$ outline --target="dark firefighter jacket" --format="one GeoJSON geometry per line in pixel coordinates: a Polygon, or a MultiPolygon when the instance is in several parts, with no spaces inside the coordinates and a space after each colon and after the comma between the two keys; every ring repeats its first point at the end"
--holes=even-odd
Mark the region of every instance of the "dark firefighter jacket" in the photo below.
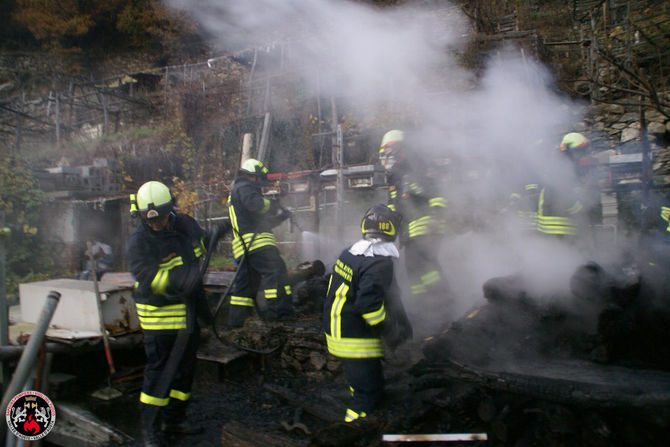
{"type": "MultiPolygon", "coordinates": [[[[186,327],[186,305],[180,289],[186,275],[194,269],[199,269],[199,258],[205,254],[205,233],[192,217],[182,214],[171,214],[167,231],[154,232],[144,223],[140,224],[128,240],[127,247],[127,256],[130,271],[136,280],[135,300],[140,324],[143,330],[162,331],[169,331],[173,332],[186,327]]],[[[202,293],[202,284],[192,294],[202,293]]]]}
{"type": "Polygon", "coordinates": [[[250,181],[245,176],[236,178],[230,197],[229,204],[229,218],[234,231],[233,246],[233,256],[238,260],[245,252],[250,252],[268,246],[276,246],[275,235],[270,231],[275,224],[272,219],[266,218],[274,213],[275,202],[263,197],[261,187],[263,183],[250,181]]]}
{"type": "Polygon", "coordinates": [[[525,184],[519,204],[518,213],[528,228],[542,233],[552,235],[573,236],[577,234],[581,221],[585,219],[584,204],[578,189],[567,191],[560,191],[556,188],[534,183],[525,184]]]}
{"type": "Polygon", "coordinates": [[[402,227],[401,240],[406,241],[413,238],[434,234],[442,234],[446,231],[444,216],[447,206],[447,202],[445,198],[438,195],[426,181],[426,173],[396,165],[392,171],[389,180],[389,194],[388,207],[402,216],[402,227]]]}
{"type": "Polygon", "coordinates": [[[391,257],[381,256],[368,257],[352,255],[347,249],[342,252],[333,269],[324,306],[323,322],[329,352],[337,357],[352,358],[368,358],[383,357],[384,353],[380,336],[380,325],[384,323],[387,317],[385,301],[393,291],[393,261],[391,257]]]}

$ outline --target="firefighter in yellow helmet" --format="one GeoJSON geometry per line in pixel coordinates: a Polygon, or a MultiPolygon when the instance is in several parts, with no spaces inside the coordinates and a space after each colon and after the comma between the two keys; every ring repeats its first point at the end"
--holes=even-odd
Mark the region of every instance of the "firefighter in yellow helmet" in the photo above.
{"type": "Polygon", "coordinates": [[[248,159],[242,165],[235,180],[229,202],[229,215],[233,230],[233,256],[239,262],[237,277],[231,289],[228,323],[233,327],[240,327],[256,307],[256,294],[261,293],[264,299],[264,306],[260,310],[261,316],[270,321],[293,316],[291,288],[287,280],[287,271],[286,266],[280,254],[272,228],[290,216],[276,200],[264,198],[261,187],[267,184],[267,168],[257,159],[248,159]]]}
{"type": "Polygon", "coordinates": [[[135,297],[137,312],[143,333],[147,362],[145,366],[142,390],[140,394],[142,428],[145,446],[164,446],[163,434],[194,434],[203,430],[196,423],[187,423],[186,411],[191,393],[199,336],[199,328],[195,315],[197,306],[206,305],[205,296],[200,274],[200,260],[205,253],[206,233],[192,217],[175,211],[175,202],[167,185],[157,181],[150,181],[143,184],[131,199],[131,213],[141,216],[141,222],[127,242],[126,252],[130,271],[136,281],[135,297]],[[167,377],[166,364],[171,356],[178,356],[178,366],[172,377],[167,377]],[[179,331],[184,331],[187,335],[179,353],[173,351],[179,331]]]}
{"type": "Polygon", "coordinates": [[[514,198],[522,198],[516,201],[517,211],[528,229],[544,235],[570,240],[588,238],[592,235],[588,225],[601,224],[602,214],[597,174],[597,161],[589,155],[590,142],[582,133],[570,132],[563,137],[559,146],[560,153],[570,161],[574,176],[565,178],[565,184],[550,183],[542,180],[545,176],[535,173],[533,181],[525,184],[522,191],[513,194],[514,198]]]}
{"type": "Polygon", "coordinates": [[[399,217],[385,205],[378,204],[365,211],[361,224],[362,239],[341,252],[334,266],[324,304],[323,317],[324,329],[329,352],[341,360],[351,392],[351,398],[343,420],[350,422],[366,417],[376,409],[384,393],[384,380],[381,359],[384,355],[384,342],[388,348],[393,349],[412,337],[412,328],[402,306],[399,290],[394,279],[394,259],[398,258],[399,254],[394,242],[398,234],[399,217]]]}
{"type": "Polygon", "coordinates": [[[389,187],[388,206],[400,216],[402,222],[400,232],[400,244],[404,249],[404,259],[410,286],[410,290],[414,303],[424,303],[428,307],[438,309],[451,298],[448,285],[438,258],[441,241],[446,229],[446,220],[447,200],[436,190],[433,179],[428,176],[428,167],[422,163],[421,157],[408,154],[409,150],[404,131],[395,129],[389,131],[383,136],[379,153],[380,161],[387,171],[389,187]]]}

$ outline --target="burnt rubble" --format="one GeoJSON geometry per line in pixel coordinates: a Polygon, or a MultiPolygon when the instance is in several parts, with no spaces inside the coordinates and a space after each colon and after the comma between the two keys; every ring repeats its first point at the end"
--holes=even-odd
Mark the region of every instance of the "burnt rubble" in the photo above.
{"type": "MultiPolygon", "coordinates": [[[[321,325],[320,303],[309,298],[323,282],[315,280],[324,274],[301,276],[295,287],[304,287],[297,316],[293,321],[271,323],[254,316],[237,330],[226,330],[224,314],[217,316],[217,331],[204,331],[189,417],[198,419],[207,429],[200,435],[171,439],[170,446],[368,446],[397,445],[381,441],[386,434],[486,434],[487,441],[456,442],[450,445],[527,446],[665,446],[670,425],[670,375],[666,343],[670,325],[664,325],[666,314],[659,296],[660,286],[636,271],[624,274],[591,262],[579,267],[571,277],[568,297],[538,297],[531,294],[523,276],[492,278],[483,285],[483,303],[465,312],[461,318],[431,336],[401,345],[385,357],[386,396],[381,408],[361,423],[345,424],[343,418],[348,400],[348,389],[339,361],[328,353],[321,325]]],[[[95,414],[136,439],[123,446],[141,445],[136,416],[138,380],[112,383],[127,392],[116,401],[96,403],[95,414]]]]}

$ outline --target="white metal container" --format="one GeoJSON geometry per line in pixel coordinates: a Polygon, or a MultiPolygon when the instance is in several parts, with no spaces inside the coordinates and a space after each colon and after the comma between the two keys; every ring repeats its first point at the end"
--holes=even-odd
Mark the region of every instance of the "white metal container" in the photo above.
{"type": "MultiPolygon", "coordinates": [[[[45,281],[19,284],[19,296],[22,321],[30,323],[35,323],[39,320],[40,314],[49,291],[56,291],[60,293],[61,297],[50,324],[48,335],[53,336],[62,333],[63,338],[81,338],[101,336],[95,290],[93,281],[70,279],[56,279],[45,281]]],[[[110,335],[119,335],[137,331],[140,327],[136,312],[132,287],[101,281],[98,286],[101,295],[104,326],[110,335]]]]}

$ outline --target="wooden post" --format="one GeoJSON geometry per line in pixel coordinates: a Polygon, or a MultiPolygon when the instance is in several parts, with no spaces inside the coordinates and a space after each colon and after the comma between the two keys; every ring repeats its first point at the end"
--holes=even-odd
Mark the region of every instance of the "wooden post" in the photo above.
{"type": "MultiPolygon", "coordinates": [[[[652,170],[650,149],[644,105],[645,105],[645,95],[640,95],[640,107],[639,111],[640,119],[640,139],[642,146],[642,185],[641,210],[645,209],[649,202],[649,191],[652,178],[652,170]]],[[[645,212],[640,212],[640,231],[641,233],[645,231],[646,223],[644,220],[645,212]]]]}
{"type": "Polygon", "coordinates": [[[60,148],[60,93],[56,93],[55,104],[55,126],[56,146],[58,148],[60,148]]]}
{"type": "Polygon", "coordinates": [[[109,133],[109,129],[108,108],[108,99],[103,90],[102,92],[102,96],[103,116],[103,135],[108,135],[109,133]]]}
{"type": "Polygon", "coordinates": [[[74,111],[73,113],[74,91],[74,86],[73,82],[70,82],[68,91],[69,99],[68,123],[68,124],[67,128],[70,136],[73,128],[73,117],[74,111]]]}
{"type": "Polygon", "coordinates": [[[265,113],[263,128],[262,129],[261,138],[258,150],[257,156],[259,161],[266,163],[269,158],[268,145],[269,147],[269,138],[270,130],[272,119],[270,112],[265,113]]]}
{"type": "Polygon", "coordinates": [[[248,91],[247,114],[248,116],[251,112],[252,100],[252,87],[251,89],[253,77],[255,73],[255,68],[257,63],[258,51],[257,49],[254,49],[254,56],[247,83],[248,91]]]}
{"type": "Polygon", "coordinates": [[[16,154],[20,153],[21,148],[22,136],[22,115],[24,107],[25,101],[25,92],[22,92],[21,99],[19,106],[19,113],[16,114],[16,118],[17,122],[16,129],[15,152],[16,154]]]}
{"type": "Polygon", "coordinates": [[[245,133],[243,136],[242,153],[241,164],[248,159],[251,158],[251,153],[253,146],[253,134],[249,133],[245,133]]]}

